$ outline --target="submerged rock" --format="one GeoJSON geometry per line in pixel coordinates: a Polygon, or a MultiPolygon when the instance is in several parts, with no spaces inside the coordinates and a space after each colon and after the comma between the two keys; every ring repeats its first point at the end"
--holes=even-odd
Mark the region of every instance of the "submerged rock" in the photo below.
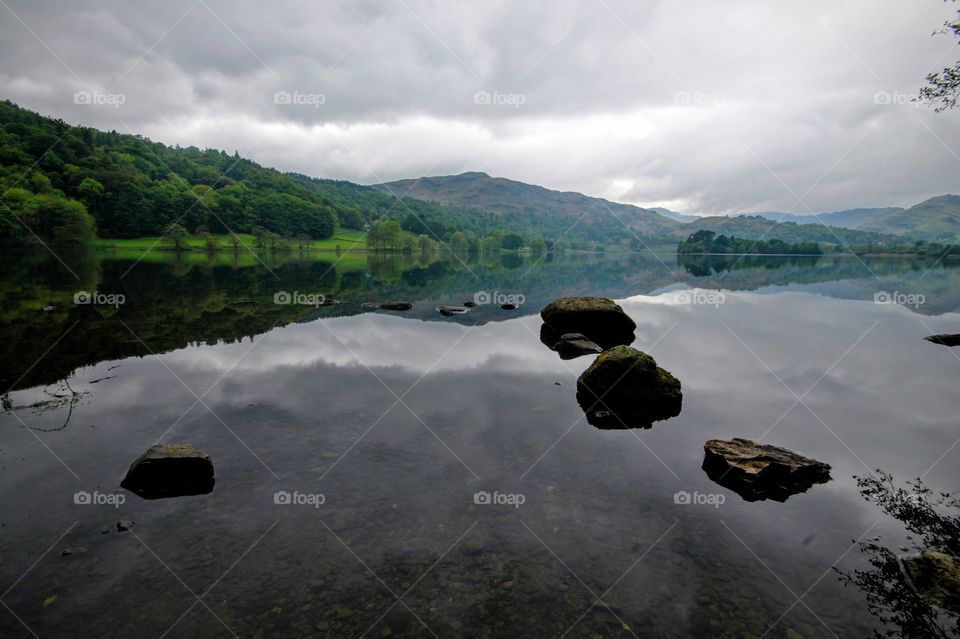
{"type": "Polygon", "coordinates": [[[559,335],[567,333],[582,333],[601,346],[608,347],[633,343],[636,324],[622,309],[619,305],[607,298],[595,297],[567,297],[556,300],[541,310],[541,317],[553,332],[559,335]]]}
{"type": "Polygon", "coordinates": [[[408,302],[396,301],[386,302],[380,304],[379,308],[383,310],[402,311],[410,310],[412,308],[412,304],[408,302]]]}
{"type": "Polygon", "coordinates": [[[503,303],[505,304],[501,304],[500,308],[504,310],[515,310],[517,309],[517,305],[512,303],[503,303]]]}
{"type": "Polygon", "coordinates": [[[585,412],[588,422],[596,427],[606,429],[649,428],[654,421],[660,421],[679,415],[682,405],[681,382],[670,373],[657,365],[653,357],[628,346],[621,345],[612,348],[600,354],[590,367],[577,380],[577,400],[585,412]]]}
{"type": "Polygon", "coordinates": [[[576,358],[584,355],[597,354],[601,353],[603,349],[584,335],[580,333],[566,333],[558,337],[554,343],[548,345],[550,348],[558,353],[562,359],[567,360],[576,358]]]}
{"type": "Polygon", "coordinates": [[[143,498],[148,499],[204,494],[211,492],[215,481],[213,464],[209,456],[190,444],[174,444],[164,443],[154,445],[132,464],[122,482],[121,486],[143,498]]]}
{"type": "Polygon", "coordinates": [[[461,315],[466,313],[470,310],[465,307],[440,306],[435,309],[444,316],[461,315]]]}
{"type": "Polygon", "coordinates": [[[931,549],[924,549],[917,555],[903,557],[901,561],[904,571],[917,592],[938,607],[960,614],[960,566],[951,555],[931,549]]]}
{"type": "Polygon", "coordinates": [[[728,441],[720,440],[709,440],[704,444],[705,456],[702,468],[713,481],[736,492],[746,501],[771,500],[783,502],[792,495],[805,492],[815,484],[825,483],[831,479],[829,465],[800,455],[786,449],[740,438],[728,441]]]}
{"type": "Polygon", "coordinates": [[[960,334],[939,334],[926,337],[924,339],[933,343],[939,344],[952,347],[955,346],[960,346],[960,334]]]}

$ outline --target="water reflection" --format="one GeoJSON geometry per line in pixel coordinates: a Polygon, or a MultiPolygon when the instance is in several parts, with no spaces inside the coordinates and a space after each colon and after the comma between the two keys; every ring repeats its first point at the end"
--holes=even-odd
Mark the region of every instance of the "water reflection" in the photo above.
{"type": "MultiPolygon", "coordinates": [[[[657,260],[571,257],[531,270],[469,263],[474,272],[444,263],[363,266],[292,262],[261,267],[223,264],[139,265],[122,278],[132,260],[103,260],[85,288],[126,292],[131,303],[111,311],[55,301],[63,316],[34,307],[50,295],[72,295],[75,279],[45,262],[3,279],[3,374],[13,406],[28,406],[43,397],[43,385],[64,379],[80,394],[68,427],[57,431],[67,407],[38,413],[17,409],[0,414],[2,584],[17,584],[3,599],[39,636],[102,634],[105,618],[113,635],[231,636],[170,571],[199,593],[216,583],[205,603],[239,636],[440,636],[724,636],[870,636],[881,622],[864,607],[861,592],[820,577],[840,558],[843,570],[864,569],[847,549],[867,529],[888,539],[897,533],[861,496],[851,476],[879,466],[906,477],[922,474],[940,490],[957,492],[956,360],[949,349],[919,339],[934,332],[957,332],[958,314],[922,315],[957,298],[952,269],[935,269],[919,283],[932,293],[924,310],[872,303],[877,281],[853,263],[821,259],[812,271],[754,267],[698,279],[681,273],[679,282],[727,291],[720,307],[682,304],[662,292],[679,283],[657,260]],[[594,357],[563,360],[539,343],[540,308],[559,296],[600,294],[618,299],[637,325],[635,345],[684,382],[683,413],[651,430],[599,430],[586,425],[573,388],[594,357]],[[742,501],[701,471],[703,442],[709,438],[762,437],[771,427],[778,443],[831,464],[835,480],[780,503],[742,501]],[[129,463],[159,438],[193,443],[217,460],[217,490],[188,499],[128,501],[120,507],[74,504],[75,491],[113,490],[129,463]],[[477,290],[522,291],[528,303],[512,313],[482,305],[464,316],[441,317],[435,306],[469,301],[477,290]],[[343,303],[325,308],[273,305],[279,288],[332,295],[343,303]],[[363,301],[409,299],[414,308],[393,314],[361,308],[363,301]],[[680,491],[727,496],[721,507],[678,503],[680,491]],[[520,508],[474,501],[479,491],[526,497],[520,508]],[[326,497],[320,507],[275,502],[278,491],[326,497]],[[74,329],[34,369],[21,347],[34,356],[78,319],[74,329]],[[122,518],[137,521],[136,534],[99,534],[122,518]],[[393,590],[428,628],[398,608],[393,590]]],[[[923,274],[900,263],[875,269],[891,290],[910,290],[923,274]]],[[[30,637],[12,615],[1,614],[0,635],[30,637]]]]}
{"type": "Polygon", "coordinates": [[[837,569],[842,581],[855,586],[865,593],[870,611],[885,624],[878,636],[912,639],[960,636],[960,500],[946,493],[936,494],[920,480],[908,482],[906,488],[896,486],[891,475],[878,471],[877,476],[863,476],[857,480],[863,498],[880,507],[885,514],[899,520],[910,534],[911,553],[906,547],[893,549],[883,544],[880,536],[858,541],[859,548],[869,561],[869,568],[850,571],[837,569]],[[920,570],[911,566],[921,566],[928,555],[943,562],[932,570],[920,570]]]}

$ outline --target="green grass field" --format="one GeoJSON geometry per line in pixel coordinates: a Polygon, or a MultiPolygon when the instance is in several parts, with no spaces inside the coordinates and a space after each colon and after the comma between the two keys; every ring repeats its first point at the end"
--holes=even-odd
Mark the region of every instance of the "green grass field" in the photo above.
{"type": "MultiPolygon", "coordinates": [[[[304,250],[313,251],[337,251],[365,250],[367,247],[366,232],[342,228],[338,228],[331,238],[320,240],[313,240],[304,246],[304,250]]],[[[93,242],[96,247],[122,250],[127,249],[135,249],[141,251],[165,251],[170,249],[170,242],[161,236],[149,236],[140,238],[124,239],[98,239],[93,242]]],[[[197,236],[190,236],[185,239],[187,250],[196,251],[207,251],[205,239],[197,236]]],[[[232,236],[225,234],[219,234],[213,236],[220,250],[234,250],[232,236]]],[[[255,248],[254,236],[250,234],[236,234],[243,244],[251,249],[255,248]]],[[[300,250],[298,246],[294,245],[290,249],[295,252],[300,250]]]]}

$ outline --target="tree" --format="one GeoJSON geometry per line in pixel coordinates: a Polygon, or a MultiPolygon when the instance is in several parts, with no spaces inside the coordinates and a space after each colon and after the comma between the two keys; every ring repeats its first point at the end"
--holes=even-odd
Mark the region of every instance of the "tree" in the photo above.
{"type": "Polygon", "coordinates": [[[351,208],[339,211],[339,217],[341,225],[346,228],[357,230],[361,229],[364,221],[362,215],[358,210],[351,208]]]}
{"type": "Polygon", "coordinates": [[[70,245],[79,245],[91,240],[95,237],[93,220],[82,203],[54,194],[39,194],[32,197],[23,207],[22,218],[29,228],[41,239],[50,243],[63,246],[70,245]]]}
{"type": "Polygon", "coordinates": [[[418,245],[419,249],[422,253],[426,253],[430,252],[433,248],[433,242],[428,236],[424,234],[420,234],[418,237],[418,245]]]}
{"type": "Polygon", "coordinates": [[[168,225],[163,232],[165,240],[172,249],[177,251],[184,250],[187,244],[187,239],[189,235],[186,229],[180,224],[173,223],[168,225]]]}
{"type": "MultiPolygon", "coordinates": [[[[960,97],[960,60],[952,67],[948,67],[939,72],[932,73],[927,76],[927,85],[920,90],[920,100],[935,105],[935,111],[939,112],[955,108],[960,97]]],[[[947,33],[960,41],[960,10],[956,19],[946,21],[941,29],[934,33],[947,33]]]]}
{"type": "Polygon", "coordinates": [[[380,226],[381,238],[384,247],[392,249],[400,248],[402,244],[403,233],[399,223],[395,220],[390,219],[382,222],[380,226]]]}
{"type": "Polygon", "coordinates": [[[530,242],[528,246],[532,255],[542,255],[546,251],[547,245],[545,240],[541,238],[536,238],[530,242]]]}
{"type": "Polygon", "coordinates": [[[504,250],[513,251],[519,251],[524,245],[524,240],[520,235],[513,233],[509,233],[504,235],[501,242],[501,246],[504,250]]]}
{"type": "Polygon", "coordinates": [[[467,239],[464,233],[457,231],[452,236],[450,242],[450,247],[452,251],[459,253],[467,251],[468,247],[467,239]]]}

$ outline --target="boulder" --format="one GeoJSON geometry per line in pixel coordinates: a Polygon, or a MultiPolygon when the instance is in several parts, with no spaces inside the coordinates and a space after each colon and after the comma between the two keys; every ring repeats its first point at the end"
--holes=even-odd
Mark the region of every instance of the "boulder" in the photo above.
{"type": "Polygon", "coordinates": [[[209,456],[190,444],[178,444],[164,443],[152,446],[139,458],[130,467],[121,483],[122,487],[146,499],[151,499],[211,493],[215,481],[213,464],[209,456]]]}
{"type": "Polygon", "coordinates": [[[955,346],[960,346],[960,334],[939,334],[926,337],[924,339],[933,343],[952,347],[955,346]]]}
{"type": "Polygon", "coordinates": [[[465,307],[440,306],[435,309],[444,316],[461,315],[466,313],[470,310],[465,307]]]}
{"type": "Polygon", "coordinates": [[[621,307],[610,299],[598,297],[567,297],[556,300],[541,310],[541,319],[558,335],[569,333],[582,333],[605,348],[613,346],[633,343],[636,326],[632,319],[623,311],[621,307]]]}
{"type": "Polygon", "coordinates": [[[406,311],[412,309],[412,304],[408,302],[396,301],[392,301],[390,302],[385,302],[380,304],[379,308],[383,310],[402,311],[406,311]]]}
{"type": "Polygon", "coordinates": [[[931,603],[944,609],[960,615],[960,565],[951,555],[931,549],[923,549],[918,555],[908,556],[901,558],[903,569],[916,591],[931,603]]]}
{"type": "Polygon", "coordinates": [[[705,456],[702,467],[712,481],[732,490],[749,502],[769,499],[783,503],[792,495],[805,492],[815,484],[825,483],[831,479],[829,465],[800,455],[786,449],[742,438],[731,440],[709,440],[704,444],[705,456]]]}
{"type": "Polygon", "coordinates": [[[604,351],[577,380],[577,400],[585,412],[589,423],[599,428],[610,429],[637,428],[649,428],[653,422],[667,419],[680,414],[682,403],[681,382],[671,374],[657,365],[653,357],[628,346],[620,345],[604,351]]]}

